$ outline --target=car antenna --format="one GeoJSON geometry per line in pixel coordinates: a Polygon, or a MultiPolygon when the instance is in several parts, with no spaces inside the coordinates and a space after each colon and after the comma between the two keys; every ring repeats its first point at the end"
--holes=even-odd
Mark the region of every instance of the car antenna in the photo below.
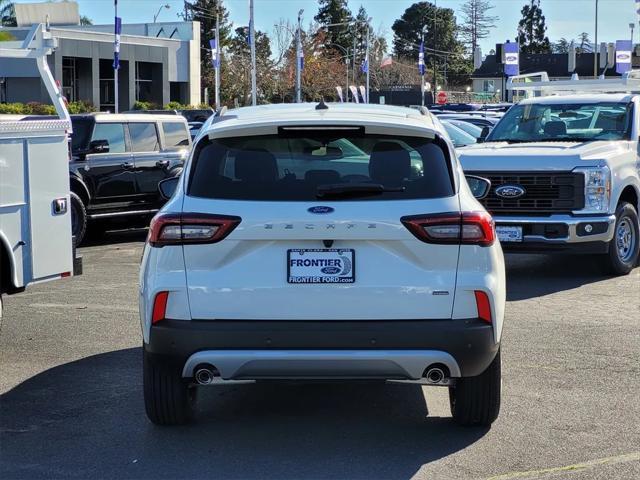
{"type": "Polygon", "coordinates": [[[323,96],[321,99],[318,105],[316,105],[315,109],[318,110],[325,110],[329,108],[326,104],[325,104],[323,96]]]}

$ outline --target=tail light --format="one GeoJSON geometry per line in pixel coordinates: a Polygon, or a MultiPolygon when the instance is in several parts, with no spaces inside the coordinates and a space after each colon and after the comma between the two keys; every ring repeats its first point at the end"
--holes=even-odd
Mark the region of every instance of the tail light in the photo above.
{"type": "Polygon", "coordinates": [[[151,222],[148,239],[148,243],[154,247],[162,247],[166,245],[207,244],[219,242],[229,235],[238,225],[241,221],[241,217],[206,214],[188,213],[180,214],[162,214],[155,216],[151,222]]]}
{"type": "Polygon", "coordinates": [[[488,246],[492,245],[496,239],[495,226],[492,218],[487,212],[465,212],[461,213],[452,213],[433,215],[402,216],[401,221],[405,226],[415,237],[424,242],[438,244],[458,244],[488,246]]]}
{"type": "Polygon", "coordinates": [[[152,317],[151,321],[153,325],[154,324],[165,318],[167,302],[168,298],[169,292],[165,291],[161,291],[156,294],[154,301],[152,313],[152,317]]]}
{"type": "Polygon", "coordinates": [[[478,317],[488,323],[492,323],[492,318],[490,301],[488,295],[483,291],[474,291],[478,313],[478,317]]]}

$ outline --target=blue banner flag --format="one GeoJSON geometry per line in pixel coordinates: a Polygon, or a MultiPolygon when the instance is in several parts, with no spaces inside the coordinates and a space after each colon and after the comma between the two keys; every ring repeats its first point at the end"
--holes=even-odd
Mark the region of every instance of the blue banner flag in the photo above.
{"type": "MultiPolygon", "coordinates": [[[[117,70],[120,68],[120,61],[119,57],[120,53],[120,38],[122,27],[122,18],[115,16],[115,24],[114,31],[115,35],[114,48],[114,55],[113,68],[117,70]]],[[[117,5],[117,0],[116,0],[115,4],[117,5]]]]}
{"type": "Polygon", "coordinates": [[[298,58],[300,71],[304,70],[304,52],[302,48],[299,49],[299,54],[298,58]]]}
{"type": "Polygon", "coordinates": [[[512,76],[519,75],[519,44],[514,42],[509,42],[504,44],[503,45],[504,53],[505,57],[504,64],[504,71],[507,76],[512,76]]]}
{"type": "Polygon", "coordinates": [[[616,43],[616,72],[620,74],[626,73],[631,70],[632,64],[632,40],[618,40],[616,43]]]}
{"type": "Polygon", "coordinates": [[[425,66],[425,62],[424,45],[424,41],[422,41],[420,45],[418,59],[418,67],[420,75],[424,77],[426,69],[425,66]]]}
{"type": "Polygon", "coordinates": [[[362,61],[361,65],[361,69],[362,73],[367,73],[368,69],[368,62],[366,59],[362,61]]]}
{"type": "Polygon", "coordinates": [[[210,43],[212,60],[212,64],[214,69],[218,69],[220,66],[220,54],[216,44],[216,40],[211,38],[210,43]]]}

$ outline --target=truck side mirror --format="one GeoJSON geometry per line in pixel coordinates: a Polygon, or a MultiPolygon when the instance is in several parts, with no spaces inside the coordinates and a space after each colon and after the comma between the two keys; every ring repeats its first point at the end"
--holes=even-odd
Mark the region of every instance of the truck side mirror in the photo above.
{"type": "Polygon", "coordinates": [[[181,177],[171,177],[163,180],[159,182],[158,187],[159,192],[161,196],[164,200],[169,200],[172,196],[177,188],[179,181],[181,177]]]}
{"type": "Polygon", "coordinates": [[[110,148],[108,140],[95,140],[90,142],[89,149],[89,153],[94,153],[98,154],[103,153],[109,153],[110,148]]]}
{"type": "Polygon", "coordinates": [[[488,126],[484,126],[482,129],[480,136],[477,140],[478,143],[484,143],[491,130],[492,129],[488,126]]]}
{"type": "Polygon", "coordinates": [[[481,177],[470,175],[466,175],[466,179],[470,189],[472,193],[476,199],[480,200],[486,197],[489,192],[491,187],[491,183],[488,179],[481,177]]]}

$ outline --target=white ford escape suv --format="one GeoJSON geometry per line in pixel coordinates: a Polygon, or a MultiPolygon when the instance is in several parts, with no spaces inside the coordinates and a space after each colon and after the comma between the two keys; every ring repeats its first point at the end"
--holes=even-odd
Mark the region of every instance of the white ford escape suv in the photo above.
{"type": "Polygon", "coordinates": [[[426,111],[368,105],[338,105],[324,103],[252,107],[229,111],[207,122],[199,135],[181,178],[165,180],[159,188],[170,200],[152,222],[143,257],[140,278],[140,311],[144,342],[144,393],[147,416],[156,424],[177,424],[190,420],[198,386],[277,379],[336,379],[405,381],[449,387],[453,418],[463,425],[492,424],[499,412],[501,383],[500,342],[505,303],[504,261],[491,218],[474,197],[487,193],[490,184],[481,178],[465,180],[453,147],[441,124],[426,111]]]}

